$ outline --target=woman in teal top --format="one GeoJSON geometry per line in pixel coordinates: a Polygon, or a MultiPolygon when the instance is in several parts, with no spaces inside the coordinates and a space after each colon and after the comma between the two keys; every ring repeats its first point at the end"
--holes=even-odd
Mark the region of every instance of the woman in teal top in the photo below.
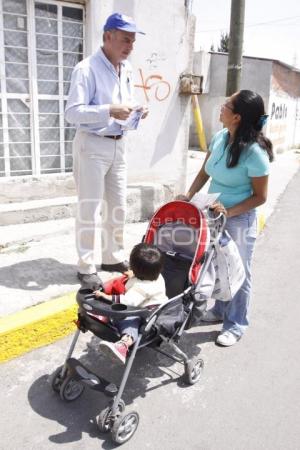
{"type": "Polygon", "coordinates": [[[227,216],[226,228],[238,246],[246,272],[246,278],[243,284],[232,300],[228,302],[216,301],[214,307],[206,312],[202,319],[206,322],[223,322],[223,327],[215,343],[224,346],[229,346],[234,344],[240,339],[248,325],[248,310],[251,288],[251,263],[257,231],[256,207],[266,202],[268,185],[269,163],[273,160],[272,143],[262,134],[262,129],[267,117],[265,113],[264,104],[260,95],[248,90],[241,90],[230,97],[221,107],[220,120],[224,124],[224,129],[216,134],[212,140],[204,162],[199,172],[185,196],[179,196],[180,199],[189,201],[204,185],[211,178],[208,193],[220,193],[218,200],[212,207],[216,213],[223,213],[227,216]]]}

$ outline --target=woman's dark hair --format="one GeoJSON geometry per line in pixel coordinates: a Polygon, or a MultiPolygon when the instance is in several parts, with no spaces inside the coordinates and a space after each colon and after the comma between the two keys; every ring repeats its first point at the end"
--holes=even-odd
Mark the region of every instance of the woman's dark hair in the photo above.
{"type": "Polygon", "coordinates": [[[131,252],[129,263],[132,270],[137,278],[143,280],[148,280],[152,281],[157,279],[162,270],[164,260],[163,255],[159,249],[155,246],[150,244],[141,243],[134,246],[131,252]]]}
{"type": "Polygon", "coordinates": [[[249,90],[242,90],[232,97],[232,104],[233,108],[232,113],[241,115],[241,121],[235,133],[234,139],[229,149],[227,161],[227,167],[233,167],[237,165],[240,155],[244,148],[255,142],[268,153],[269,159],[272,162],[274,158],[272,147],[273,148],[271,141],[262,133],[263,121],[262,119],[265,114],[264,103],[262,97],[258,94],[249,90]]]}

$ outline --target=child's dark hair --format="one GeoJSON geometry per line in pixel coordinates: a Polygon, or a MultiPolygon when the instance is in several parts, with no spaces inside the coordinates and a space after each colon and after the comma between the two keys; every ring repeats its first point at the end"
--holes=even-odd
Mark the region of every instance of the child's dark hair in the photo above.
{"type": "Polygon", "coordinates": [[[138,279],[152,281],[157,279],[162,270],[164,261],[163,255],[159,249],[155,246],[150,244],[142,243],[135,245],[131,252],[129,261],[130,267],[138,279]]]}

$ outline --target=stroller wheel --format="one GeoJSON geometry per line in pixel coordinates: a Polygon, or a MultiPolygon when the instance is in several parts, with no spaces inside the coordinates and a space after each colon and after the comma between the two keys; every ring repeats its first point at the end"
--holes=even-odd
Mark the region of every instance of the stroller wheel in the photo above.
{"type": "Polygon", "coordinates": [[[68,376],[62,383],[59,391],[61,399],[68,402],[73,401],[80,397],[84,390],[84,386],[71,376],[68,376]]]}
{"type": "Polygon", "coordinates": [[[137,412],[133,411],[125,415],[118,417],[114,423],[112,429],[112,439],[115,443],[122,444],[128,441],[132,437],[136,430],[138,426],[139,422],[139,416],[137,412]]]}
{"type": "Polygon", "coordinates": [[[52,389],[57,393],[61,392],[60,391],[60,388],[64,380],[64,379],[61,378],[61,373],[63,366],[59,366],[53,373],[54,374],[50,375],[49,379],[52,389]]]}
{"type": "Polygon", "coordinates": [[[186,363],[185,366],[184,380],[186,384],[192,385],[198,382],[202,374],[203,369],[204,365],[204,361],[202,359],[198,358],[198,359],[191,360],[186,363]]]}
{"type": "Polygon", "coordinates": [[[96,418],[97,425],[100,431],[100,432],[105,433],[109,432],[113,426],[114,420],[117,417],[125,410],[125,405],[124,401],[120,398],[118,405],[118,409],[114,418],[113,418],[111,414],[113,404],[112,400],[109,405],[103,410],[100,413],[96,418]]]}

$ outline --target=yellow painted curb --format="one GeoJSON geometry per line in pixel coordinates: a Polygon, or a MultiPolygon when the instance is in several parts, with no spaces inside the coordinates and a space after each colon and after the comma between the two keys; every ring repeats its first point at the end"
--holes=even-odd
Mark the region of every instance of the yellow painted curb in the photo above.
{"type": "Polygon", "coordinates": [[[54,299],[0,319],[0,362],[4,362],[21,355],[36,348],[49,344],[61,338],[74,331],[76,326],[74,322],[77,318],[77,306],[75,298],[76,293],[73,293],[54,299]]]}

